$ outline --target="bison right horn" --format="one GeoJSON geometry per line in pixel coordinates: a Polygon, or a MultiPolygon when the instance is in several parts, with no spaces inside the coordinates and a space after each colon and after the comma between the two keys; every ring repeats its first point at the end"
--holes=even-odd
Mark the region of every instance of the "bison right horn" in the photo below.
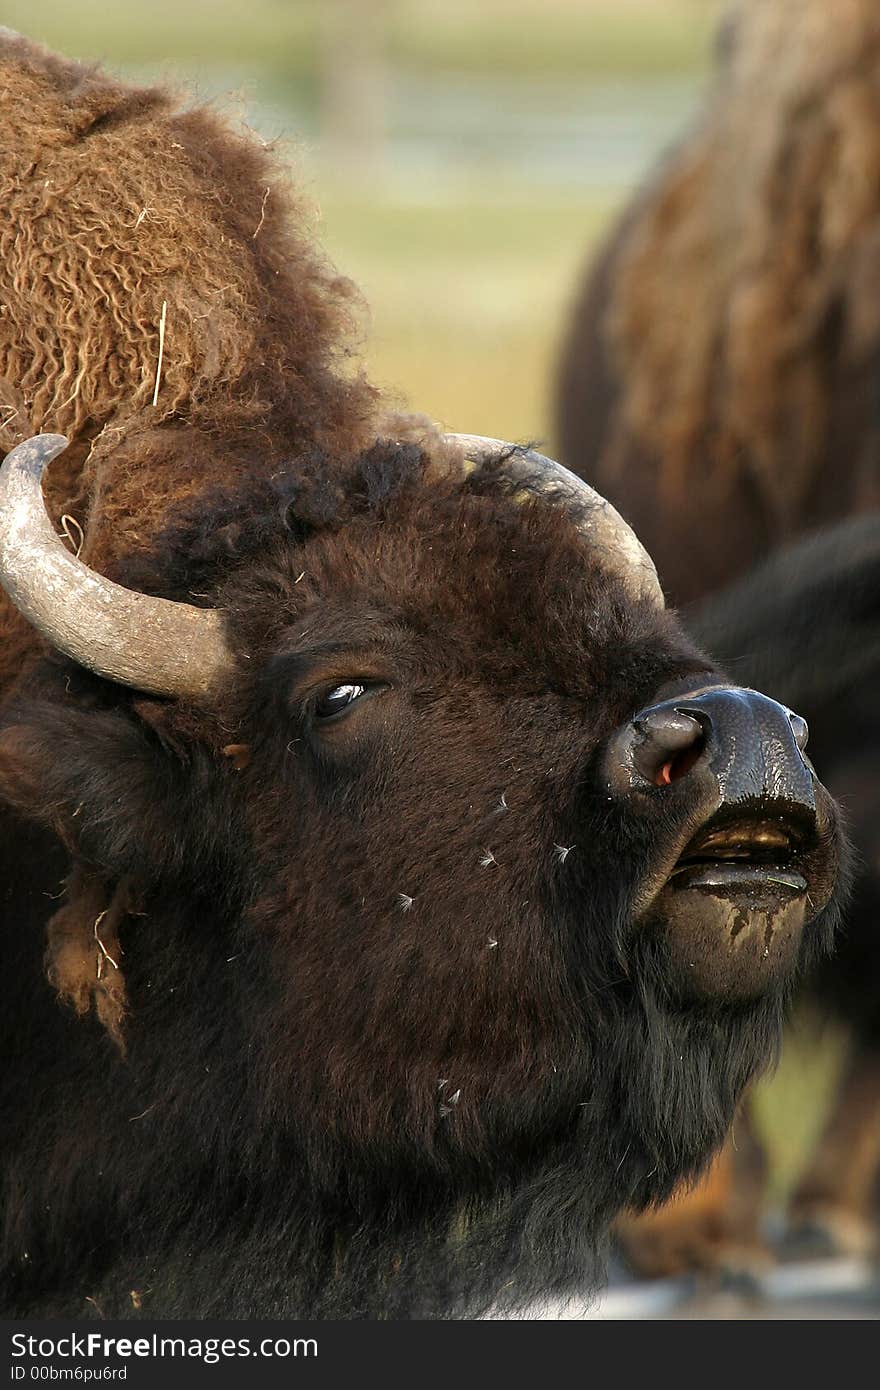
{"type": "Polygon", "coordinates": [[[618,577],[633,597],[646,600],[657,608],[664,608],[665,601],[653,561],[634,532],[612,505],[587,483],[557,462],[535,451],[492,438],[463,434],[452,434],[445,437],[462,449],[465,461],[478,466],[497,463],[497,476],[509,487],[516,500],[541,499],[565,509],[603,568],[618,577]]]}
{"type": "Polygon", "coordinates": [[[103,577],[74,557],[56,534],[44,504],[41,482],[44,467],[68,446],[65,436],[45,433],[19,444],[8,454],[0,471],[0,582],[17,608],[50,644],[87,669],[110,680],[147,692],[199,700],[208,695],[232,664],[219,612],[132,591],[103,577]]]}

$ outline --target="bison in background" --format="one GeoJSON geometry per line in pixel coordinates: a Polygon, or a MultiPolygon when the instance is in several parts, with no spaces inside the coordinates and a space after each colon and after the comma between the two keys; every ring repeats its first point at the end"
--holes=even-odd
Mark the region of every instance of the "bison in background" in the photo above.
{"type": "Polygon", "coordinates": [[[653,554],[671,601],[683,605],[746,572],[778,545],[829,521],[880,506],[877,371],[880,341],[880,21],[875,0],[736,0],[724,28],[718,72],[701,117],[625,213],[585,278],[563,346],[557,384],[557,432],[562,458],[620,504],[653,554]]]}
{"type": "Polygon", "coordinates": [[[621,1206],[661,1200],[721,1143],[743,1088],[772,1058],[796,975],[830,944],[847,872],[835,808],[804,757],[804,722],[778,702],[732,685],[667,613],[650,559],[612,507],[559,466],[522,448],[412,428],[404,440],[381,433],[370,387],[334,367],[341,288],[299,237],[293,203],[284,203],[265,283],[260,243],[277,178],[269,157],[200,112],[176,115],[161,96],[134,92],[12,39],[1,54],[7,89],[39,92],[28,124],[5,114],[3,140],[28,144],[0,213],[20,229],[10,295],[46,298],[38,351],[25,309],[0,319],[10,398],[40,434],[14,444],[0,474],[0,576],[22,626],[0,700],[3,891],[0,1306],[7,1315],[442,1316],[508,1306],[591,1277],[610,1221],[621,1206]],[[219,218],[218,274],[185,250],[198,211],[219,218]],[[206,307],[204,356],[195,328],[174,359],[177,298],[206,307]],[[76,358],[77,415],[63,391],[40,397],[43,369],[76,358]],[[58,535],[61,508],[71,508],[86,539],[79,559],[58,535]],[[231,306],[252,331],[215,340],[210,327],[231,306]],[[236,189],[263,186],[271,191],[238,218],[236,189]],[[78,356],[84,315],[105,350],[78,356]],[[146,227],[154,257],[139,258],[127,234],[146,227]],[[65,289],[47,300],[46,277],[59,264],[65,289]],[[136,318],[134,356],[114,351],[136,318]],[[164,412],[161,379],[177,382],[164,412]]]}
{"type": "MultiPolygon", "coordinates": [[[[880,17],[874,0],[738,0],[724,25],[717,78],[698,122],[625,212],[586,278],[564,344],[558,380],[558,433],[563,461],[597,486],[632,520],[653,554],[673,600],[690,604],[745,574],[781,545],[832,521],[880,507],[880,17]]],[[[845,629],[857,650],[849,653],[832,621],[815,620],[809,565],[827,578],[825,606],[845,593],[850,561],[854,593],[864,594],[851,534],[842,528],[812,550],[794,551],[725,599],[711,600],[689,618],[697,635],[747,683],[757,682],[785,701],[791,692],[810,725],[817,758],[833,789],[846,799],[864,870],[840,950],[815,983],[854,1033],[853,1055],[825,1135],[792,1200],[794,1247],[865,1251],[876,1246],[876,1185],[880,1163],[880,1020],[876,801],[869,775],[875,753],[875,666],[858,666],[866,634],[853,624],[845,629]],[[803,582],[803,610],[789,602],[787,638],[761,614],[778,612],[773,587],[785,577],[787,593],[803,582]],[[811,675],[796,687],[788,669],[797,649],[797,670],[811,675]],[[839,674],[855,670],[852,687],[839,674]]],[[[689,1260],[712,1262],[725,1245],[739,1246],[754,1235],[756,1210],[717,1181],[708,1219],[683,1205],[678,1233],[664,1216],[663,1251],[641,1242],[640,1263],[674,1268],[686,1236],[689,1260]],[[701,1234],[685,1231],[693,1215],[701,1234]]]]}

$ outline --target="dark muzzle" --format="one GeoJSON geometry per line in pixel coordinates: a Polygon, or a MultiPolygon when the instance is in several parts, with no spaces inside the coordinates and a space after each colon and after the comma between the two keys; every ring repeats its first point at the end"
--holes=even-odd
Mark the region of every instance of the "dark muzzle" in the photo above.
{"type": "Polygon", "coordinates": [[[605,789],[655,835],[655,866],[640,886],[635,915],[646,929],[664,933],[678,988],[689,996],[745,998],[785,979],[798,957],[804,928],[821,911],[833,893],[838,865],[836,819],[833,804],[804,754],[808,733],[805,721],[776,701],[752,690],[718,685],[693,690],[642,709],[609,739],[601,766],[605,789]]]}
{"type": "Polygon", "coordinates": [[[617,733],[609,743],[606,766],[609,779],[618,792],[686,783],[709,815],[716,808],[757,808],[811,824],[816,818],[816,799],[813,773],[804,756],[808,731],[804,720],[774,700],[755,691],[733,687],[710,687],[647,707],[617,733]]]}

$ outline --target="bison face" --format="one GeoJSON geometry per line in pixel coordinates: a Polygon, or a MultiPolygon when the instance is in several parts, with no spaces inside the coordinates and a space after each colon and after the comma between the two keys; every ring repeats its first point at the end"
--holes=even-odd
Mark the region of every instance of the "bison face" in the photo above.
{"type": "Polygon", "coordinates": [[[54,825],[77,856],[111,882],[133,882],[147,916],[121,929],[131,993],[127,1031],[130,1066],[156,1049],[156,980],[179,982],[164,1011],[188,1007],[207,1040],[217,1036],[216,1001],[223,998],[238,1044],[224,1064],[220,1112],[245,1085],[261,1131],[305,1163],[312,1182],[333,1190],[395,1192],[408,1172],[421,1192],[500,1191],[562,1172],[597,1213],[661,1193],[720,1141],[742,1087],[772,1056],[783,998],[797,966],[828,941],[839,858],[835,811],[803,755],[804,730],[796,717],[761,695],[732,688],[662,609],[628,590],[559,510],[459,485],[426,485],[418,464],[383,495],[366,471],[340,513],[254,491],[211,502],[184,519],[126,581],[177,599],[204,593],[224,618],[233,665],[209,710],[134,696],[66,665],[44,669],[44,689],[5,713],[6,793],[54,825]]]}
{"type": "Polygon", "coordinates": [[[608,1125],[606,1083],[622,1105],[640,1091],[655,1142],[644,1170],[655,1168],[669,1105],[680,1105],[706,1057],[701,1028],[720,1027],[738,1040],[737,1066],[754,1068],[796,967],[822,941],[837,870],[835,811],[803,756],[801,722],[770,699],[729,687],[664,614],[632,602],[589,563],[555,516],[499,508],[481,497],[383,527],[355,524],[286,557],[287,608],[277,568],[263,575],[275,601],[272,619],[244,574],[226,603],[241,618],[236,637],[242,665],[257,673],[235,734],[252,752],[239,781],[248,816],[247,844],[258,888],[249,919],[274,956],[269,1066],[284,1067],[297,1130],[350,1128],[400,1163],[402,1147],[448,1162],[450,1150],[495,1163],[570,1129],[608,1125]],[[666,1095],[653,1069],[679,1066],[666,1095]],[[624,1056],[634,1069],[614,1075],[624,1056]]]}

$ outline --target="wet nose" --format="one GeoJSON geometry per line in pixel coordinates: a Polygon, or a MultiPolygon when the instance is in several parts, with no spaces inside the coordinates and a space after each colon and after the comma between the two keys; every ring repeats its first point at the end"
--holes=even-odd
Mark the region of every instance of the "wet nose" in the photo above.
{"type": "Polygon", "coordinates": [[[641,711],[611,739],[606,766],[611,780],[620,790],[669,786],[676,783],[710,784],[722,803],[734,805],[755,800],[781,802],[815,813],[814,778],[803,756],[808,736],[806,721],[783,705],[755,691],[733,687],[712,687],[652,705],[641,711]]]}

